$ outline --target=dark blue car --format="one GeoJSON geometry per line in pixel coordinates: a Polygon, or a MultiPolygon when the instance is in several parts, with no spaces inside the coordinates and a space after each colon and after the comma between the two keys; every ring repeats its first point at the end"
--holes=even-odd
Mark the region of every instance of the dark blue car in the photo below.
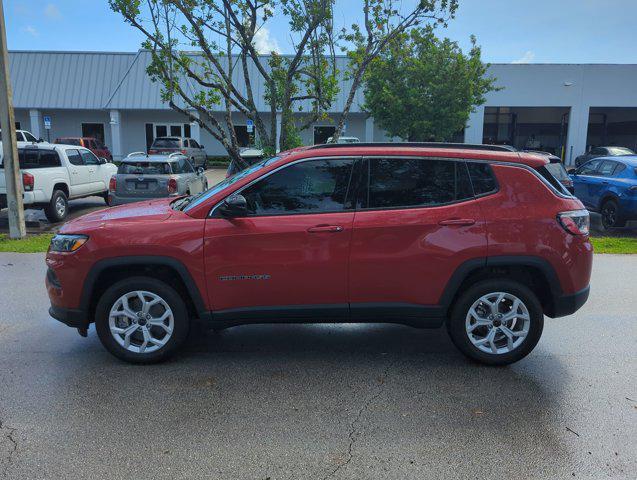
{"type": "Polygon", "coordinates": [[[586,163],[577,169],[572,176],[575,196],[579,198],[590,211],[600,212],[602,219],[602,224],[605,229],[624,226],[628,220],[637,220],[637,155],[597,158],[586,163]]]}

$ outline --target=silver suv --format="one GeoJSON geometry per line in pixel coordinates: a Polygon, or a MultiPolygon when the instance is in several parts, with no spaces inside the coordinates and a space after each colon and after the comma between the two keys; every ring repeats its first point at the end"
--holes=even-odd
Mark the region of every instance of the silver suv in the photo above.
{"type": "Polygon", "coordinates": [[[184,137],[171,137],[156,137],[148,151],[150,155],[163,154],[180,153],[186,156],[195,167],[206,167],[207,156],[203,145],[200,145],[195,139],[184,137]]]}
{"type": "Polygon", "coordinates": [[[181,154],[159,155],[148,155],[141,152],[131,154],[122,161],[116,174],[112,176],[109,185],[108,205],[117,205],[156,198],[196,194],[208,189],[208,183],[202,167],[195,169],[188,158],[181,154]]]}

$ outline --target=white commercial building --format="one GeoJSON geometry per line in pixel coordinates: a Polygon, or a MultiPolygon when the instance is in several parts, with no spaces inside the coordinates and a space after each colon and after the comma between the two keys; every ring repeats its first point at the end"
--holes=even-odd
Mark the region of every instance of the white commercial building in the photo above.
{"type": "MultiPolygon", "coordinates": [[[[37,137],[53,140],[59,137],[91,136],[100,138],[108,145],[116,159],[134,151],[146,150],[155,136],[169,135],[190,136],[205,146],[208,156],[225,155],[222,145],[196,124],[191,124],[161,100],[159,84],[151,81],[146,72],[151,56],[145,50],[135,53],[10,51],[10,66],[16,121],[22,129],[29,130],[37,137]],[[45,129],[44,118],[50,119],[50,129],[45,129]]],[[[485,105],[478,107],[471,116],[464,131],[458,133],[458,140],[470,143],[506,143],[522,148],[550,151],[563,157],[568,164],[592,145],[620,145],[635,149],[637,144],[637,65],[579,64],[494,64],[489,69],[501,90],[489,94],[485,105]]],[[[362,111],[363,95],[359,90],[347,121],[346,134],[368,142],[392,140],[362,111]]],[[[301,134],[305,144],[322,143],[331,135],[349,89],[348,80],[341,79],[341,91],[328,117],[301,134]]],[[[263,98],[264,86],[254,81],[259,76],[254,73],[253,85],[254,93],[266,123],[270,122],[268,107],[263,98]]],[[[239,139],[246,144],[253,140],[243,116],[238,113],[234,118],[239,139]]],[[[343,70],[347,59],[339,58],[343,70]]],[[[242,78],[237,78],[238,86],[242,88],[242,78]]]]}

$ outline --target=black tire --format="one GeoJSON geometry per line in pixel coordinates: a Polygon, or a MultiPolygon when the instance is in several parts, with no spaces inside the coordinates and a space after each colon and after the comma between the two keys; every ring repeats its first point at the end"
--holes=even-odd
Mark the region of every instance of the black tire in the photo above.
{"type": "Polygon", "coordinates": [[[609,230],[615,228],[624,227],[626,223],[626,220],[622,218],[620,210],[618,205],[615,200],[611,199],[604,201],[600,209],[602,229],[609,230]]]}
{"type": "Polygon", "coordinates": [[[108,190],[107,192],[105,192],[100,195],[104,200],[107,206],[110,206],[111,204],[108,190]]]}
{"type": "MultiPolygon", "coordinates": [[[[451,314],[446,324],[449,335],[457,348],[468,357],[483,364],[496,366],[510,364],[523,358],[531,352],[538,342],[541,336],[543,328],[543,312],[542,307],[536,295],[526,286],[518,282],[506,279],[490,279],[481,281],[473,285],[461,294],[453,306],[451,314]],[[472,305],[482,297],[493,292],[502,292],[512,294],[523,302],[529,312],[529,330],[521,343],[510,352],[502,353],[487,353],[481,350],[471,342],[465,324],[466,318],[472,305]]],[[[506,337],[500,336],[501,341],[506,341],[506,337]]]]}
{"type": "Polygon", "coordinates": [[[50,202],[44,209],[45,215],[50,223],[55,223],[62,222],[68,214],[69,207],[68,203],[68,199],[65,193],[60,190],[54,190],[50,202]]]}
{"type": "MultiPolygon", "coordinates": [[[[175,353],[188,337],[190,322],[185,304],[178,292],[164,282],[153,278],[140,276],[121,280],[106,290],[99,300],[96,309],[95,321],[97,334],[101,342],[108,351],[118,358],[127,362],[139,364],[148,364],[155,363],[165,360],[175,353]],[[136,291],[147,291],[162,298],[173,312],[173,329],[171,335],[165,344],[155,351],[141,353],[128,350],[118,343],[111,332],[109,324],[109,314],[112,307],[122,295],[136,291]]],[[[142,335],[136,331],[133,335],[142,335]]]]}

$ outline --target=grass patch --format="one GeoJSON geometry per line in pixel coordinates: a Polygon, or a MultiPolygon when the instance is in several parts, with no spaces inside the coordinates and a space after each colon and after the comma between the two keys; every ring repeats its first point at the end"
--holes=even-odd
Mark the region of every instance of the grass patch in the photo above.
{"type": "Polygon", "coordinates": [[[0,252],[32,253],[46,252],[53,234],[30,235],[22,239],[10,239],[8,235],[4,234],[0,234],[0,252]]]}
{"type": "Polygon", "coordinates": [[[637,238],[631,237],[591,237],[590,240],[593,245],[595,253],[608,254],[637,254],[637,238]]]}

